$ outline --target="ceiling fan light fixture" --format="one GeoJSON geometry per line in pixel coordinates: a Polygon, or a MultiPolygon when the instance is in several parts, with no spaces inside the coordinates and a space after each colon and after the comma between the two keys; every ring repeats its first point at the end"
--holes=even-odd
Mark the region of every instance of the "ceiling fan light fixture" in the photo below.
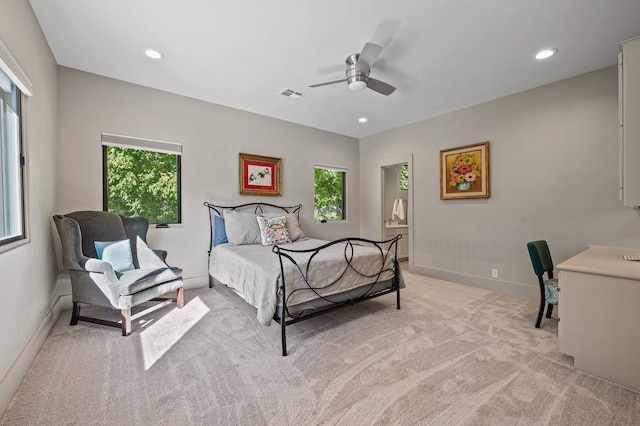
{"type": "Polygon", "coordinates": [[[351,82],[348,84],[349,89],[353,91],[359,91],[363,90],[367,87],[367,83],[364,81],[360,80],[356,80],[351,82]]]}

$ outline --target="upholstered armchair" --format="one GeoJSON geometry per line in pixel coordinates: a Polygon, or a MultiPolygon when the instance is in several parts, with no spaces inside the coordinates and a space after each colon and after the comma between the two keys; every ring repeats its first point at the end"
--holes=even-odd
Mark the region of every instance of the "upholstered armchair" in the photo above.
{"type": "Polygon", "coordinates": [[[61,241],[63,266],[69,271],[72,288],[72,298],[73,306],[71,325],[76,325],[78,321],[83,321],[121,328],[123,337],[130,334],[132,321],[174,301],[179,309],[183,306],[183,285],[181,269],[168,266],[165,262],[167,252],[150,250],[146,244],[146,236],[149,225],[147,219],[139,217],[123,217],[113,213],[101,211],[78,211],[64,215],[57,215],[53,217],[61,241]],[[112,321],[80,315],[80,304],[86,304],[120,310],[121,321],[112,321]],[[132,316],[132,308],[150,300],[154,300],[160,302],[132,316]],[[157,297],[176,291],[176,299],[157,297]]]}

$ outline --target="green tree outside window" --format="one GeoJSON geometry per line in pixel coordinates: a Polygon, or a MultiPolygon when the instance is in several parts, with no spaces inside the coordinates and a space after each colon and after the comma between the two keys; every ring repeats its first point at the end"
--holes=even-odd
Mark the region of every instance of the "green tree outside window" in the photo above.
{"type": "Polygon", "coordinates": [[[345,195],[345,189],[346,173],[345,171],[326,168],[316,166],[314,170],[314,220],[319,221],[325,220],[329,221],[346,220],[345,195]]]}
{"type": "Polygon", "coordinates": [[[400,189],[403,190],[408,190],[409,188],[409,176],[408,165],[402,165],[400,168],[400,189]]]}
{"type": "Polygon", "coordinates": [[[180,156],[176,154],[171,154],[132,148],[126,148],[115,146],[104,146],[105,164],[105,210],[125,216],[139,216],[147,218],[151,224],[180,223],[179,194],[179,180],[180,156]]]}

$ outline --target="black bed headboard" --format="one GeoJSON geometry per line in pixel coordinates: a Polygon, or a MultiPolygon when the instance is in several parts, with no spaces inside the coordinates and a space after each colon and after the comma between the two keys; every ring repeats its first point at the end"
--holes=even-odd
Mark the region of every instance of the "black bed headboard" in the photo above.
{"type": "Polygon", "coordinates": [[[238,210],[251,211],[256,214],[275,210],[276,212],[281,210],[285,213],[296,213],[299,217],[299,211],[303,205],[299,204],[294,206],[280,206],[275,204],[254,202],[255,203],[248,203],[232,206],[227,206],[215,205],[208,202],[204,202],[205,206],[216,211],[219,215],[223,215],[223,210],[238,210]]]}
{"type": "Polygon", "coordinates": [[[223,216],[224,210],[232,210],[252,212],[252,213],[257,214],[272,212],[278,212],[282,211],[282,213],[296,214],[299,219],[299,214],[302,204],[300,204],[293,206],[281,206],[273,204],[256,202],[230,206],[215,205],[205,201],[203,205],[209,209],[210,223],[210,235],[209,254],[213,241],[213,226],[211,226],[211,220],[213,220],[211,211],[220,216],[223,216]]]}

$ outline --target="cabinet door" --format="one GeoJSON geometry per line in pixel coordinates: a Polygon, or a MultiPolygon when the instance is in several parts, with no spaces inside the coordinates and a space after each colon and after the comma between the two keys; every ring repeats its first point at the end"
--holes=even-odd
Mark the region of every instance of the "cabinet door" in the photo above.
{"type": "Polygon", "coordinates": [[[408,238],[407,234],[403,234],[401,239],[398,242],[398,258],[400,259],[404,259],[408,257],[408,238]]]}
{"type": "MultiPolygon", "coordinates": [[[[397,247],[397,253],[398,259],[406,259],[408,256],[408,230],[405,228],[392,228],[386,230],[386,239],[392,238],[398,235],[402,235],[402,239],[398,240],[397,247]]],[[[389,249],[389,244],[385,244],[385,249],[389,249]]]]}
{"type": "Polygon", "coordinates": [[[635,40],[622,44],[622,91],[621,95],[622,105],[623,140],[622,147],[623,201],[625,206],[640,206],[640,168],[637,164],[640,160],[640,38],[635,40]]]}

